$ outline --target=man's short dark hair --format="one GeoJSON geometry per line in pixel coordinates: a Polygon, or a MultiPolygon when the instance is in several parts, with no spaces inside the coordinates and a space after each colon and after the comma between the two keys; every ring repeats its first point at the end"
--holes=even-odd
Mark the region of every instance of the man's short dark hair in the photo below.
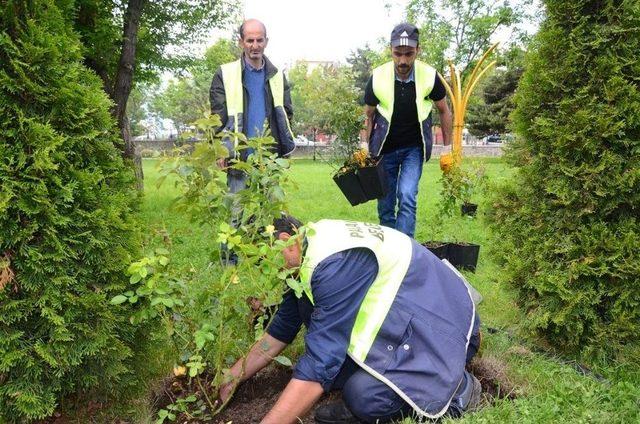
{"type": "Polygon", "coordinates": [[[290,235],[296,234],[299,228],[303,226],[302,222],[292,216],[283,213],[279,218],[274,219],[273,224],[275,230],[274,235],[276,238],[282,233],[286,233],[290,235]]]}
{"type": "MultiPolygon", "coordinates": [[[[244,29],[245,23],[249,20],[245,21],[239,26],[239,30],[238,30],[240,38],[243,39],[244,39],[244,29]]],[[[265,23],[260,22],[262,26],[265,38],[267,37],[267,33],[266,26],[263,24],[265,23]]]]}

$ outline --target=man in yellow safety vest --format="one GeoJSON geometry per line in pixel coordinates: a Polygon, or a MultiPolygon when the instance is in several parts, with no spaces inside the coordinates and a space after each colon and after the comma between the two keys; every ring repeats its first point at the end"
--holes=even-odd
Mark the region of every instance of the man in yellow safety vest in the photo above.
{"type": "MultiPolygon", "coordinates": [[[[220,116],[223,124],[223,130],[245,134],[248,138],[262,135],[266,124],[277,143],[277,153],[281,156],[288,156],[295,148],[294,138],[290,125],[290,120],[293,114],[289,86],[283,73],[274,66],[264,54],[268,41],[266,28],[262,22],[254,19],[247,19],[240,27],[239,32],[240,36],[239,43],[243,51],[241,58],[232,62],[223,64],[214,76],[210,90],[211,112],[220,116]]],[[[245,174],[240,170],[228,169],[228,185],[232,193],[238,192],[245,187],[245,174]]],[[[227,143],[230,158],[245,160],[251,152],[250,148],[237,152],[237,138],[229,137],[227,143]]],[[[225,161],[220,161],[218,166],[225,167],[225,161]]]]}
{"type": "Polygon", "coordinates": [[[423,165],[430,158],[432,147],[431,118],[432,102],[438,108],[444,139],[444,145],[451,144],[452,127],[452,115],[446,102],[446,90],[434,68],[416,59],[419,52],[419,31],[413,24],[403,23],[396,26],[391,33],[391,51],[393,60],[374,69],[365,91],[366,138],[369,143],[370,154],[375,157],[381,156],[388,186],[388,194],[378,201],[378,212],[380,224],[395,229],[413,237],[415,231],[418,187],[423,165]]]}
{"type": "MultiPolygon", "coordinates": [[[[252,349],[245,360],[239,360],[230,370],[231,375],[241,381],[248,379],[265,366],[293,341],[303,324],[307,327],[305,352],[296,365],[291,381],[269,413],[262,419],[262,424],[284,424],[298,422],[324,392],[341,388],[343,401],[317,408],[315,415],[316,422],[321,424],[384,423],[408,416],[436,418],[446,415],[457,416],[476,407],[480,399],[480,382],[464,368],[479,348],[479,319],[476,311],[477,293],[456,270],[439,259],[416,241],[398,231],[376,224],[327,219],[308,224],[304,239],[292,240],[283,252],[286,267],[298,269],[304,293],[299,299],[291,290],[286,294],[264,337],[252,349]]],[[[285,216],[274,222],[275,237],[288,242],[302,224],[293,218],[285,216]]],[[[220,388],[220,398],[227,400],[235,381],[220,388]]]]}

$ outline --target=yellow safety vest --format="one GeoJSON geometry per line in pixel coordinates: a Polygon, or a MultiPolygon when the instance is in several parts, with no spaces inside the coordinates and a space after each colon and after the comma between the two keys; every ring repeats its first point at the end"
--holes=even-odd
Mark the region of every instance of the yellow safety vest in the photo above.
{"type": "Polygon", "coordinates": [[[368,289],[360,306],[351,332],[347,354],[363,369],[387,385],[412,407],[422,417],[437,418],[446,412],[464,376],[464,362],[475,319],[475,308],[471,293],[460,277],[424,248],[416,248],[415,242],[401,232],[375,224],[337,220],[322,220],[307,225],[306,239],[307,245],[300,271],[300,279],[305,293],[313,304],[311,278],[316,268],[323,260],[336,253],[355,248],[367,248],[373,252],[378,263],[378,273],[368,289]]]}
{"type": "MultiPolygon", "coordinates": [[[[373,91],[380,104],[376,106],[378,114],[376,122],[378,133],[375,140],[372,140],[372,152],[373,156],[379,156],[381,152],[388,135],[394,110],[395,76],[394,62],[387,62],[373,70],[372,81],[373,91]]],[[[414,63],[414,77],[416,92],[417,117],[420,124],[423,144],[423,151],[425,160],[429,159],[431,148],[431,127],[428,120],[432,107],[432,102],[428,97],[433,88],[436,76],[436,69],[416,59],[414,63]]]]}
{"type": "MultiPolygon", "coordinates": [[[[223,82],[226,98],[226,104],[228,117],[228,121],[225,126],[227,130],[239,133],[243,131],[244,98],[242,80],[242,61],[239,59],[221,66],[223,82]]],[[[276,121],[279,128],[271,128],[272,132],[277,131],[279,136],[277,140],[286,145],[293,144],[294,135],[291,129],[290,123],[284,108],[284,74],[279,70],[268,80],[273,100],[273,112],[276,116],[276,121]]],[[[238,139],[234,136],[234,149],[238,144],[238,139]]]]}
{"type": "Polygon", "coordinates": [[[317,265],[323,260],[334,253],[354,248],[369,248],[376,256],[379,267],[378,273],[362,303],[353,328],[348,352],[353,358],[363,362],[383,322],[408,269],[411,258],[411,239],[401,232],[376,224],[336,220],[322,220],[306,225],[312,230],[307,237],[308,246],[300,270],[301,281],[308,297],[313,303],[313,297],[310,285],[311,276],[317,265]]]}

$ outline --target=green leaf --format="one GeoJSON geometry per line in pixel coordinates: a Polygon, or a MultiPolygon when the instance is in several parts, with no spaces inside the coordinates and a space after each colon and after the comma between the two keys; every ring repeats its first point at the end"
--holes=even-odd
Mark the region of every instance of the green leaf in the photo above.
{"type": "Polygon", "coordinates": [[[168,258],[164,256],[160,256],[158,259],[160,265],[165,266],[169,263],[169,258],[168,258]]]}
{"type": "Polygon", "coordinates": [[[291,360],[285,356],[279,355],[274,358],[275,361],[287,367],[291,367],[293,365],[291,360]]]}
{"type": "Polygon", "coordinates": [[[288,168],[289,166],[289,162],[287,159],[281,158],[279,158],[275,160],[276,164],[283,168],[288,168]]]}
{"type": "Polygon", "coordinates": [[[275,186],[272,191],[274,199],[279,202],[283,202],[285,200],[286,196],[283,190],[280,186],[275,186]]]}
{"type": "Polygon", "coordinates": [[[141,282],[142,277],[139,273],[135,273],[130,276],[130,281],[129,279],[130,284],[134,284],[139,282],[140,280],[141,282]]]}
{"type": "Polygon", "coordinates": [[[127,301],[128,299],[126,296],[122,295],[118,295],[114,297],[113,297],[110,302],[113,305],[118,305],[123,303],[127,301]]]}

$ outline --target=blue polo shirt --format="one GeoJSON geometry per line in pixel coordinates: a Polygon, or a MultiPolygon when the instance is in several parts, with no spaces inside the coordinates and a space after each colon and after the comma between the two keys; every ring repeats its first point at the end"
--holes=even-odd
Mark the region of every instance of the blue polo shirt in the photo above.
{"type": "Polygon", "coordinates": [[[305,352],[299,360],[294,370],[293,378],[320,383],[325,391],[330,390],[346,358],[351,332],[360,306],[369,288],[375,279],[378,272],[378,265],[375,255],[367,248],[356,248],[337,253],[321,261],[314,271],[311,282],[315,304],[313,306],[306,296],[298,299],[292,291],[286,293],[280,306],[266,333],[287,344],[293,342],[303,323],[308,328],[305,338],[305,352]]]}

